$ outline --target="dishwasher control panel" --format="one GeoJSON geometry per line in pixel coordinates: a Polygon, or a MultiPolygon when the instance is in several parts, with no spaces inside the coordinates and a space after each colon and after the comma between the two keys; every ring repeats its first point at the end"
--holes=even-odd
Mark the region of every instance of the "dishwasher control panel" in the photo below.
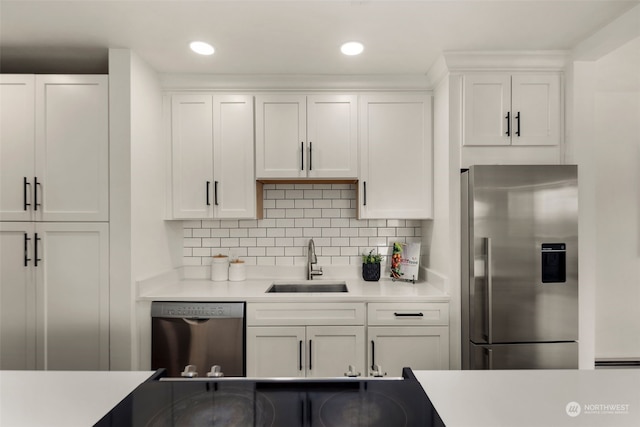
{"type": "Polygon", "coordinates": [[[233,318],[244,317],[244,303],[210,302],[152,302],[151,317],[178,318],[214,318],[218,317],[229,318],[233,318]]]}

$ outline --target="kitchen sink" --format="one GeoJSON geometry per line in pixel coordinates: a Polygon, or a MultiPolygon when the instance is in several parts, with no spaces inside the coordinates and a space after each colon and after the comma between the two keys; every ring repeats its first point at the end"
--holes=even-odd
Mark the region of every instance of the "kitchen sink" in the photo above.
{"type": "Polygon", "coordinates": [[[344,281],[318,281],[304,280],[302,281],[280,282],[275,282],[267,289],[266,293],[345,293],[349,291],[344,281]]]}

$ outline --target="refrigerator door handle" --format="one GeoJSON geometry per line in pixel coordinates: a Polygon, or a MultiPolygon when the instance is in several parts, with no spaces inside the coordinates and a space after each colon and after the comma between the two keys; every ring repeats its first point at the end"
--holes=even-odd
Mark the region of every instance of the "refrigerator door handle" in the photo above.
{"type": "Polygon", "coordinates": [[[485,242],[485,255],[486,253],[485,263],[486,296],[485,301],[485,319],[486,331],[485,338],[488,344],[493,343],[492,330],[493,330],[492,319],[493,306],[492,301],[492,290],[493,286],[492,279],[492,243],[491,238],[484,238],[485,242]]]}

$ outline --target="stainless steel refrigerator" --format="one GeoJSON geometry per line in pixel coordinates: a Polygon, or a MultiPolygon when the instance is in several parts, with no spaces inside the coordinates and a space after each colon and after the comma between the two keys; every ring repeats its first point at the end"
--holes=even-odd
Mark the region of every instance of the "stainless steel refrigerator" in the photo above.
{"type": "Polygon", "coordinates": [[[569,369],[578,367],[578,206],[577,167],[573,165],[506,165],[486,166],[473,166],[462,173],[462,369],[569,369]]]}

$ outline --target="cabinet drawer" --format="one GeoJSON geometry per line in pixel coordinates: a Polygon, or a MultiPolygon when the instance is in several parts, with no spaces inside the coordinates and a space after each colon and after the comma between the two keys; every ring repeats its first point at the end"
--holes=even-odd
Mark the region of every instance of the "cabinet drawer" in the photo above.
{"type": "Polygon", "coordinates": [[[247,303],[247,326],[271,325],[274,326],[283,325],[364,325],[365,315],[365,308],[364,303],[247,303]]]}
{"type": "Polygon", "coordinates": [[[368,325],[389,325],[393,326],[410,325],[448,325],[449,315],[449,307],[448,303],[368,303],[368,325]]]}

